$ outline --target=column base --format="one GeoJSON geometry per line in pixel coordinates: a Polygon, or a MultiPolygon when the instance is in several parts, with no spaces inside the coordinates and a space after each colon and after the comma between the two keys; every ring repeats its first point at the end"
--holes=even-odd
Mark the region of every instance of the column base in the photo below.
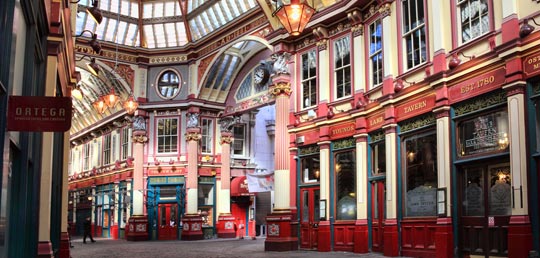
{"type": "Polygon", "coordinates": [[[330,252],[331,250],[331,239],[330,226],[330,222],[325,220],[326,221],[320,221],[319,224],[317,241],[318,239],[317,247],[317,251],[322,252],[330,252]]]}
{"type": "Polygon", "coordinates": [[[148,240],[149,233],[148,232],[148,217],[145,215],[134,215],[129,218],[128,223],[128,229],[126,233],[126,239],[129,241],[144,241],[148,240]]]}
{"type": "Polygon", "coordinates": [[[231,215],[233,214],[228,213],[230,214],[221,214],[218,219],[218,223],[217,232],[218,238],[234,238],[236,237],[236,233],[234,227],[235,221],[235,217],[231,215]]]}
{"type": "Polygon", "coordinates": [[[452,220],[449,216],[445,218],[437,218],[437,226],[435,234],[435,240],[436,258],[450,258],[454,257],[453,254],[454,243],[453,242],[453,229],[452,220]]]}
{"type": "Polygon", "coordinates": [[[384,223],[383,242],[384,243],[383,252],[384,256],[388,256],[392,257],[400,255],[399,254],[398,228],[397,221],[396,219],[386,219],[384,223]]]}
{"type": "Polygon", "coordinates": [[[68,232],[62,232],[61,234],[59,251],[58,252],[58,257],[61,258],[70,258],[70,249],[71,245],[68,232]]]}
{"type": "Polygon", "coordinates": [[[367,253],[369,252],[368,239],[368,222],[365,218],[361,220],[357,220],[355,224],[354,235],[354,247],[353,252],[356,253],[367,253]]]}
{"type": "Polygon", "coordinates": [[[267,237],[265,241],[265,251],[291,251],[298,250],[298,238],[296,234],[294,234],[297,230],[292,228],[292,223],[294,223],[292,213],[290,210],[284,210],[282,211],[276,211],[270,214],[266,217],[267,225],[267,237]]]}
{"type": "Polygon", "coordinates": [[[38,244],[38,250],[37,257],[40,258],[46,258],[44,257],[50,258],[54,257],[52,247],[52,245],[50,241],[40,241],[38,244]]]}
{"type": "Polygon", "coordinates": [[[181,240],[186,240],[190,241],[195,240],[202,240],[204,239],[204,235],[202,230],[202,226],[203,222],[201,215],[195,214],[188,214],[182,218],[182,224],[183,226],[181,236],[181,240]]]}
{"type": "Polygon", "coordinates": [[[508,228],[508,257],[528,257],[529,251],[533,249],[532,240],[532,232],[530,220],[528,215],[521,215],[519,216],[511,216],[508,228]]]}

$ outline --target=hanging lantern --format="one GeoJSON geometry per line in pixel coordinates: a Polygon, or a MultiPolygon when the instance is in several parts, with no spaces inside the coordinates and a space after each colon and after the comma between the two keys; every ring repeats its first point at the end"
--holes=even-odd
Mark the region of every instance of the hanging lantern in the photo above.
{"type": "Polygon", "coordinates": [[[98,113],[103,114],[107,109],[107,104],[106,106],[105,102],[102,97],[101,97],[97,99],[93,104],[94,107],[98,113]]]}
{"type": "Polygon", "coordinates": [[[134,100],[133,96],[131,96],[128,98],[129,99],[125,101],[123,106],[126,112],[131,115],[132,114],[137,110],[138,106],[138,102],[134,100]]]}
{"type": "Polygon", "coordinates": [[[119,99],[118,95],[115,93],[114,88],[111,88],[111,90],[109,94],[104,96],[103,99],[107,107],[111,108],[115,106],[117,103],[119,99]]]}
{"type": "Polygon", "coordinates": [[[308,4],[305,0],[290,0],[290,3],[288,4],[281,3],[281,6],[277,6],[277,9],[274,14],[276,15],[281,23],[285,28],[291,36],[296,36],[300,34],[304,29],[310,20],[312,16],[315,12],[315,9],[308,4]]]}
{"type": "Polygon", "coordinates": [[[71,96],[78,100],[82,100],[83,99],[83,95],[79,85],[77,85],[79,84],[75,85],[71,91],[71,96]]]}

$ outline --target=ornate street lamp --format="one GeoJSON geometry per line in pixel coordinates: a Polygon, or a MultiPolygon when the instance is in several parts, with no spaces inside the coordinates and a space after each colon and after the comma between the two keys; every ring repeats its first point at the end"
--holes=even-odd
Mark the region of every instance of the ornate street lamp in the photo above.
{"type": "Polygon", "coordinates": [[[304,29],[314,13],[315,13],[315,9],[308,4],[306,0],[290,0],[288,4],[281,0],[276,0],[276,10],[273,15],[277,16],[279,20],[288,32],[290,34],[293,36],[299,35],[304,29]]]}
{"type": "Polygon", "coordinates": [[[123,106],[125,111],[129,114],[131,115],[132,114],[137,110],[138,106],[138,102],[134,100],[134,98],[131,94],[128,99],[128,100],[125,101],[123,106]]]}

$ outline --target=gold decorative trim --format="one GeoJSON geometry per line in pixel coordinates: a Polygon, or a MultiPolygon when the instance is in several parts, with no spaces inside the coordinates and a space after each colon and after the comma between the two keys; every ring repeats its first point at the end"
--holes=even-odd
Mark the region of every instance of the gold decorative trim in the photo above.
{"type": "Polygon", "coordinates": [[[280,82],[271,87],[270,89],[270,93],[275,97],[279,96],[280,95],[285,95],[290,96],[291,92],[292,94],[291,84],[288,82],[280,82]]]}
{"type": "Polygon", "coordinates": [[[381,14],[382,18],[384,18],[391,15],[391,4],[389,3],[388,3],[381,5],[379,8],[379,13],[381,14]]]}
{"type": "Polygon", "coordinates": [[[199,141],[202,137],[203,136],[199,133],[195,132],[187,132],[189,133],[185,133],[186,142],[187,141],[199,141]]]}
{"type": "Polygon", "coordinates": [[[221,136],[221,145],[226,144],[231,144],[233,140],[233,137],[231,136],[221,136]]]}
{"type": "Polygon", "coordinates": [[[373,133],[370,133],[369,135],[371,138],[371,142],[375,142],[377,141],[384,140],[385,138],[385,134],[383,130],[379,130],[373,133]]]}
{"type": "Polygon", "coordinates": [[[132,138],[133,142],[136,143],[143,143],[143,144],[147,142],[148,141],[148,137],[145,135],[134,135],[132,138]]]}
{"type": "Polygon", "coordinates": [[[352,31],[353,37],[355,37],[362,36],[364,33],[364,28],[363,24],[357,24],[353,26],[351,30],[352,31]]]}
{"type": "Polygon", "coordinates": [[[320,152],[320,147],[317,145],[313,145],[315,146],[302,147],[298,148],[299,153],[300,155],[304,155],[315,154],[320,152]]]}
{"type": "Polygon", "coordinates": [[[417,118],[416,118],[408,120],[400,125],[401,133],[409,132],[409,131],[429,126],[437,124],[436,123],[436,119],[435,114],[431,113],[428,114],[417,118]]]}
{"type": "Polygon", "coordinates": [[[339,149],[352,148],[356,146],[356,140],[353,138],[347,138],[349,139],[338,140],[340,141],[335,141],[333,145],[333,149],[335,150],[339,149]]]}
{"type": "Polygon", "coordinates": [[[171,63],[182,62],[187,61],[187,55],[177,55],[173,56],[164,56],[154,57],[150,58],[150,64],[158,64],[171,63]]]}
{"type": "Polygon", "coordinates": [[[320,39],[322,40],[317,41],[316,45],[319,52],[320,51],[327,50],[328,48],[328,40],[326,39],[320,39]]]}
{"type": "Polygon", "coordinates": [[[459,116],[467,114],[476,111],[492,106],[505,103],[507,100],[507,94],[503,91],[498,91],[500,92],[493,93],[485,96],[481,96],[468,101],[461,104],[456,105],[454,111],[455,116],[459,116]]]}

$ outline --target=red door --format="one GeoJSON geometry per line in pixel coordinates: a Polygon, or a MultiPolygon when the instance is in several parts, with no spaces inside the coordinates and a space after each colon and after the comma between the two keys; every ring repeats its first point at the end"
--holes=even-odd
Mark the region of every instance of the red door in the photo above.
{"type": "Polygon", "coordinates": [[[385,212],[385,180],[371,181],[372,198],[371,199],[371,213],[372,223],[371,227],[372,237],[372,252],[383,252],[383,235],[385,212]]]}
{"type": "Polygon", "coordinates": [[[461,254],[465,256],[470,255],[475,255],[487,257],[502,256],[507,256],[508,246],[508,226],[512,208],[511,197],[512,192],[510,167],[508,163],[500,164],[485,164],[463,167],[459,173],[460,177],[459,186],[459,203],[460,209],[459,244],[461,254]]]}
{"type": "Polygon", "coordinates": [[[177,204],[158,204],[158,216],[159,220],[158,221],[159,225],[158,226],[158,240],[173,240],[177,239],[177,228],[178,223],[177,219],[177,204]]]}
{"type": "Polygon", "coordinates": [[[319,187],[311,187],[309,188],[304,188],[300,190],[301,200],[301,208],[300,213],[301,217],[300,230],[300,247],[304,249],[316,249],[317,247],[318,240],[317,236],[318,232],[319,214],[319,206],[320,194],[319,187]]]}

